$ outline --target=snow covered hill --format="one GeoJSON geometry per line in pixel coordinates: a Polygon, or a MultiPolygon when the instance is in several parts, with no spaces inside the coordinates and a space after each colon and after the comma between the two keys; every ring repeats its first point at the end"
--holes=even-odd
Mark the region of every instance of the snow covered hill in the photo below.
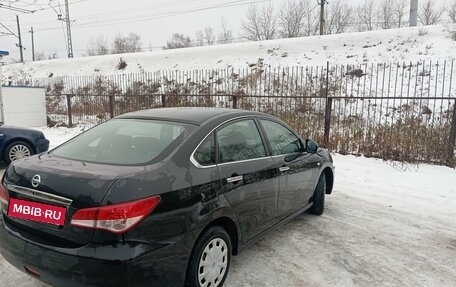
{"type": "Polygon", "coordinates": [[[266,65],[276,67],[310,65],[323,65],[328,61],[335,63],[392,62],[452,59],[456,58],[456,25],[437,25],[434,26],[407,28],[311,37],[231,44],[170,50],[125,54],[32,62],[23,64],[11,64],[3,67],[3,84],[9,79],[17,80],[21,79],[73,75],[99,75],[152,72],[162,70],[183,70],[244,68],[261,61],[266,65]],[[123,69],[117,68],[121,57],[128,65],[123,69]]]}

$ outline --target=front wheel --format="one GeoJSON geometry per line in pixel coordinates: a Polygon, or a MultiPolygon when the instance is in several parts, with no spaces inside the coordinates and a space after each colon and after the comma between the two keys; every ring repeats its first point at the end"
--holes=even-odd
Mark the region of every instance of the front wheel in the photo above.
{"type": "Polygon", "coordinates": [[[24,142],[20,141],[19,141],[11,143],[7,148],[6,147],[4,158],[5,160],[8,164],[16,160],[27,157],[33,155],[33,151],[32,147],[28,144],[24,142]]]}
{"type": "Polygon", "coordinates": [[[230,238],[225,229],[219,226],[214,226],[205,231],[196,242],[192,252],[187,273],[187,286],[194,287],[222,287],[227,276],[231,259],[232,248],[230,238]]]}
{"type": "Polygon", "coordinates": [[[315,215],[319,215],[323,214],[324,210],[325,197],[326,189],[326,182],[325,175],[323,172],[320,177],[318,181],[317,186],[314,192],[313,199],[313,204],[311,208],[310,209],[310,213],[315,215]]]}

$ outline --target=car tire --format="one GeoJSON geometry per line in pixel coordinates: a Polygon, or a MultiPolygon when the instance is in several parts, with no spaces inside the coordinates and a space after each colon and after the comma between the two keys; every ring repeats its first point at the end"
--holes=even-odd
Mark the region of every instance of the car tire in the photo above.
{"type": "Polygon", "coordinates": [[[224,228],[220,226],[213,226],[206,230],[198,239],[194,246],[188,267],[187,274],[186,286],[193,287],[219,287],[223,285],[228,273],[232,254],[232,249],[230,237],[224,228]],[[205,267],[210,268],[206,272],[204,271],[205,267]]]}
{"type": "Polygon", "coordinates": [[[324,210],[325,197],[326,189],[326,182],[325,175],[323,172],[320,177],[317,184],[313,197],[313,204],[311,208],[310,209],[310,213],[315,215],[319,215],[323,214],[324,210]]]}
{"type": "Polygon", "coordinates": [[[22,141],[17,141],[12,143],[5,149],[4,158],[4,159],[8,164],[15,160],[19,159],[20,158],[15,158],[14,154],[20,153],[16,156],[20,156],[23,155],[23,157],[27,157],[33,155],[34,151],[32,147],[27,143],[22,141]]]}

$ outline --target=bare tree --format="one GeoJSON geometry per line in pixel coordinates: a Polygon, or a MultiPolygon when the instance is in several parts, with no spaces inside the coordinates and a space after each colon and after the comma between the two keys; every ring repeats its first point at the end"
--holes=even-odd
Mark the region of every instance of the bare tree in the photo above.
{"type": "Polygon", "coordinates": [[[314,2],[309,0],[305,0],[300,3],[304,3],[305,17],[303,35],[304,36],[311,36],[319,34],[319,24],[320,18],[319,11],[314,5],[313,7],[314,2]]]}
{"type": "Polygon", "coordinates": [[[393,0],[383,0],[380,5],[379,10],[379,23],[381,28],[384,29],[391,29],[393,26],[394,19],[393,21],[394,14],[393,9],[393,0]]]}
{"type": "Polygon", "coordinates": [[[224,17],[222,17],[221,22],[221,29],[218,35],[218,42],[222,44],[226,44],[234,42],[233,41],[233,31],[230,29],[226,20],[224,17]]]}
{"type": "Polygon", "coordinates": [[[259,5],[251,4],[248,9],[247,18],[244,22],[243,20],[242,28],[244,33],[244,37],[248,39],[253,41],[264,40],[268,40],[276,38],[277,33],[278,29],[278,22],[273,10],[273,6],[271,4],[263,6],[260,10],[259,5]]]}
{"type": "Polygon", "coordinates": [[[48,60],[56,59],[58,58],[58,54],[55,52],[50,52],[46,54],[45,52],[41,51],[35,53],[35,61],[39,61],[48,60]]]}
{"type": "Polygon", "coordinates": [[[180,48],[191,47],[192,45],[192,43],[190,37],[186,36],[187,35],[176,33],[175,32],[172,36],[171,40],[166,43],[168,44],[164,47],[162,48],[167,49],[176,49],[180,48]]]}
{"type": "Polygon", "coordinates": [[[353,11],[352,7],[348,4],[347,4],[345,0],[336,0],[338,1],[333,1],[328,6],[325,24],[325,31],[329,34],[337,34],[346,32],[350,25],[352,21],[353,11]]]}
{"type": "Polygon", "coordinates": [[[197,46],[204,46],[205,44],[204,36],[204,32],[201,30],[197,30],[195,33],[195,41],[194,45],[197,46]]]}
{"type": "Polygon", "coordinates": [[[452,22],[456,23],[456,0],[452,0],[454,1],[450,4],[449,11],[449,16],[452,21],[452,22]]]}
{"type": "Polygon", "coordinates": [[[280,37],[285,38],[291,38],[298,37],[302,36],[305,24],[306,16],[306,1],[302,1],[298,2],[294,1],[289,1],[283,5],[280,10],[279,21],[279,31],[280,37]]]}
{"type": "Polygon", "coordinates": [[[58,55],[57,52],[51,52],[46,55],[48,61],[49,60],[58,59],[58,55]]]}
{"type": "Polygon", "coordinates": [[[209,26],[206,26],[204,30],[204,38],[207,46],[208,45],[214,45],[216,38],[215,33],[213,28],[209,26]]]}
{"type": "Polygon", "coordinates": [[[198,46],[214,45],[216,40],[216,38],[215,33],[213,28],[207,25],[203,31],[201,30],[196,31],[195,35],[196,39],[195,45],[198,46]]]}
{"type": "Polygon", "coordinates": [[[393,5],[393,9],[394,25],[399,28],[400,28],[406,25],[407,21],[407,17],[409,12],[409,1],[407,0],[395,0],[393,5]]]}
{"type": "Polygon", "coordinates": [[[46,60],[46,56],[44,52],[40,51],[36,53],[35,56],[35,60],[38,61],[46,60]]]}
{"type": "Polygon", "coordinates": [[[376,18],[375,11],[376,8],[374,0],[365,0],[364,3],[359,6],[358,6],[357,10],[358,22],[358,31],[369,31],[373,30],[376,22],[376,18]]]}
{"type": "Polygon", "coordinates": [[[112,54],[141,52],[142,48],[141,38],[138,34],[134,33],[131,33],[127,36],[121,35],[119,34],[114,38],[112,50],[112,54]]]}
{"type": "Polygon", "coordinates": [[[439,8],[435,6],[435,1],[427,0],[420,8],[418,15],[418,18],[420,22],[424,25],[433,25],[438,23],[440,19],[444,12],[444,8],[443,6],[439,8]]]}
{"type": "Polygon", "coordinates": [[[96,39],[92,38],[91,38],[87,44],[87,56],[104,55],[109,54],[108,41],[103,35],[99,35],[96,39]]]}

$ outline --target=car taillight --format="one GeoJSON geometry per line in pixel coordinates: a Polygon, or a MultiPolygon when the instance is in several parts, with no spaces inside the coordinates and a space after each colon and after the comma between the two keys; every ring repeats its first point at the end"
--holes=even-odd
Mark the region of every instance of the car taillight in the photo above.
{"type": "Polygon", "coordinates": [[[3,184],[0,184],[0,204],[1,202],[0,210],[4,204],[6,208],[8,205],[8,195],[6,190],[3,184]]]}
{"type": "Polygon", "coordinates": [[[82,209],[75,212],[71,220],[71,225],[82,227],[106,230],[117,234],[124,233],[131,229],[140,222],[156,208],[160,201],[160,196],[154,196],[149,198],[123,203],[104,206],[93,208],[82,209]]]}

